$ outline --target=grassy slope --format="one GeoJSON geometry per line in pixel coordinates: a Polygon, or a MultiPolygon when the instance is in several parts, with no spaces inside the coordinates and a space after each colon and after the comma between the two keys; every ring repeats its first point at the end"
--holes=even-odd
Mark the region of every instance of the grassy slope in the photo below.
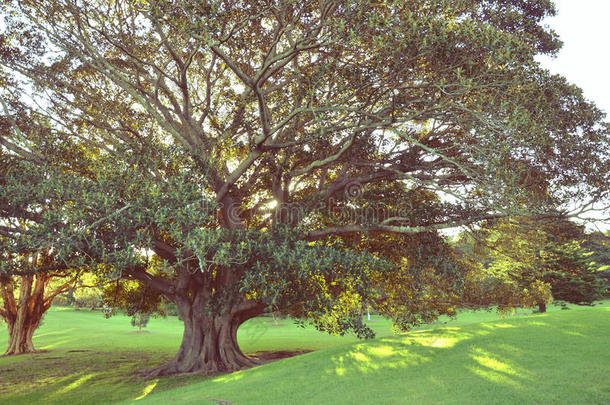
{"type": "Polygon", "coordinates": [[[436,330],[421,331],[405,336],[386,337],[372,342],[351,344],[308,354],[149,396],[136,403],[203,403],[205,399],[226,400],[239,404],[346,404],[435,403],[450,404],[483,403],[610,404],[610,351],[608,347],[610,332],[610,307],[571,311],[436,330]]]}
{"type": "MultiPolygon", "coordinates": [[[[175,317],[164,319],[152,319],[144,333],[138,333],[131,327],[129,318],[121,315],[105,319],[101,313],[85,310],[77,311],[61,308],[52,308],[34,337],[34,343],[38,350],[49,351],[43,353],[5,358],[0,358],[0,403],[23,404],[39,403],[76,404],[109,403],[141,396],[145,392],[152,391],[151,383],[131,374],[135,370],[154,366],[170,359],[177,351],[182,335],[182,322],[175,317]]],[[[303,329],[286,320],[276,327],[269,317],[249,321],[239,329],[239,338],[242,348],[248,353],[281,350],[295,351],[302,350],[319,350],[337,345],[358,341],[352,337],[336,337],[322,334],[311,328],[303,329]]],[[[195,381],[201,381],[201,377],[176,377],[162,379],[154,384],[155,391],[183,385],[195,381]]],[[[391,335],[390,324],[386,321],[378,320],[375,324],[380,335],[391,335]]],[[[6,349],[7,335],[6,325],[0,325],[0,354],[6,349]]]]}
{"type": "MultiPolygon", "coordinates": [[[[515,317],[486,324],[476,322],[498,320],[496,313],[467,313],[443,326],[444,330],[422,331],[406,336],[392,336],[388,322],[377,319],[373,324],[380,337],[372,342],[359,343],[352,337],[331,337],[312,330],[298,328],[286,321],[275,327],[270,319],[254,319],[240,329],[240,344],[249,353],[272,350],[321,350],[234,374],[214,378],[184,377],[145,381],[129,374],[135,369],[151,366],[169,358],[178,347],[182,324],[174,318],[151,320],[148,333],[136,334],[126,317],[116,317],[106,320],[98,313],[55,309],[49,313],[35,338],[36,347],[50,352],[0,359],[0,403],[105,403],[140,398],[137,402],[164,403],[168,400],[187,403],[201,403],[204,398],[228,399],[240,403],[359,403],[424,402],[525,402],[604,403],[610,399],[610,391],[603,375],[610,372],[608,343],[610,307],[608,301],[604,307],[587,308],[528,317],[515,317]],[[162,392],[170,388],[182,386],[179,390],[162,392]]],[[[0,352],[6,347],[6,329],[0,329],[0,352]]]]}

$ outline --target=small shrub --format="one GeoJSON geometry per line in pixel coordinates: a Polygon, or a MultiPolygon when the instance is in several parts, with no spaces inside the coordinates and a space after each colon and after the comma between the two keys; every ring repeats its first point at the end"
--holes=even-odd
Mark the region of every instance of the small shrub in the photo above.
{"type": "Polygon", "coordinates": [[[138,327],[138,332],[142,332],[142,328],[146,327],[148,323],[150,318],[150,313],[145,313],[137,312],[132,315],[131,321],[131,325],[134,327],[138,327]]]}
{"type": "Polygon", "coordinates": [[[70,302],[69,304],[68,299],[65,295],[62,294],[57,296],[53,299],[53,305],[55,306],[59,306],[63,307],[70,306],[70,302]]]}

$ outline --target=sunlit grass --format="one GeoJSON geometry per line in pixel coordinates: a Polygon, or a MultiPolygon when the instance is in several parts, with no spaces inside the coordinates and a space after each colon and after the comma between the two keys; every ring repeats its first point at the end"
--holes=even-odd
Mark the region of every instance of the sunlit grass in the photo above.
{"type": "Polygon", "coordinates": [[[605,404],[610,403],[610,351],[607,346],[610,334],[610,308],[596,307],[479,324],[417,332],[402,336],[386,337],[372,341],[335,347],[233,374],[231,378],[221,377],[148,396],[140,403],[149,404],[166,403],[191,404],[208,403],[205,398],[219,399],[238,404],[428,404],[432,403],[447,404],[605,404]],[[572,333],[576,329],[581,336],[572,333]]]}
{"type": "Polygon", "coordinates": [[[144,389],[142,393],[143,394],[136,398],[135,399],[135,400],[139,400],[145,397],[152,392],[157,385],[159,381],[158,377],[157,379],[152,380],[144,389]]]}
{"type": "MultiPolygon", "coordinates": [[[[405,335],[392,335],[390,324],[376,317],[372,324],[378,332],[377,340],[363,342],[351,337],[335,337],[322,334],[310,328],[302,329],[285,319],[277,327],[270,318],[254,319],[239,330],[240,345],[249,353],[277,350],[298,351],[317,350],[310,353],[282,360],[249,370],[213,377],[177,377],[145,381],[133,374],[134,370],[156,365],[171,358],[179,344],[182,331],[181,324],[176,318],[152,319],[146,333],[135,333],[127,317],[119,316],[107,320],[98,312],[52,309],[35,337],[37,347],[49,352],[0,359],[0,403],[21,404],[41,403],[78,404],[127,402],[132,403],[206,403],[206,399],[227,400],[237,404],[312,403],[460,403],[610,403],[610,384],[606,381],[610,371],[610,351],[607,347],[610,330],[610,302],[602,306],[562,311],[552,308],[549,314],[507,317],[501,320],[495,312],[464,313],[456,320],[445,320],[405,335]]],[[[6,330],[0,330],[0,351],[5,348],[6,330]]]]}

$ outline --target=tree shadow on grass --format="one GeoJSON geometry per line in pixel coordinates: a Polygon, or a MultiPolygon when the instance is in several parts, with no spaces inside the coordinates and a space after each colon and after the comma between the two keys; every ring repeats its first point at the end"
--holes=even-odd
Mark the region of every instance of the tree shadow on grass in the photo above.
{"type": "MultiPolygon", "coordinates": [[[[82,351],[53,351],[41,354],[32,354],[10,358],[0,359],[0,403],[25,404],[39,403],[52,404],[78,404],[105,403],[124,400],[139,395],[147,389],[151,383],[130,374],[135,369],[149,367],[168,360],[170,355],[163,353],[128,351],[82,351]]],[[[180,384],[179,380],[172,385],[172,380],[160,386],[175,386],[180,384]]]]}
{"type": "MultiPolygon", "coordinates": [[[[80,404],[103,403],[142,399],[154,391],[161,391],[212,378],[199,375],[171,377],[159,379],[145,380],[134,374],[134,370],[155,366],[171,359],[171,353],[162,353],[131,351],[105,351],[85,350],[47,351],[43,353],[30,354],[0,359],[0,403],[25,404],[39,403],[52,404],[80,404]]],[[[301,354],[306,351],[266,351],[252,354],[266,363],[271,362],[301,354]]]]}
{"type": "MultiPolygon", "coordinates": [[[[330,385],[337,384],[349,385],[349,379],[359,386],[361,403],[391,403],[397,400],[413,403],[540,403],[604,403],[603,393],[586,378],[581,378],[578,373],[593,366],[592,362],[604,364],[592,351],[603,349],[610,324],[606,324],[606,337],[602,327],[592,327],[592,322],[582,322],[578,313],[570,317],[552,318],[541,316],[462,327],[419,331],[400,336],[353,345],[352,349],[330,358],[332,365],[324,370],[330,385]],[[402,393],[395,389],[404,386],[402,393]]],[[[602,376],[610,370],[606,364],[606,372],[600,371],[602,376]]],[[[323,395],[317,399],[323,401],[323,395]]]]}
{"type": "Polygon", "coordinates": [[[214,378],[179,389],[156,393],[143,399],[142,403],[165,403],[200,404],[205,398],[218,398],[238,404],[318,404],[322,403],[345,404],[404,404],[539,403],[543,404],[608,403],[610,387],[606,381],[610,368],[609,354],[605,349],[610,325],[605,314],[575,310],[573,314],[541,315],[487,323],[412,332],[408,334],[341,346],[214,378]],[[573,334],[574,328],[580,328],[577,335],[573,334]]]}
{"type": "Polygon", "coordinates": [[[128,350],[116,351],[66,352],[56,351],[41,355],[22,356],[18,359],[0,359],[0,403],[108,403],[117,401],[199,403],[206,398],[218,398],[240,404],[257,403],[456,403],[609,403],[610,386],[605,381],[610,369],[610,353],[605,350],[610,323],[597,312],[575,311],[559,316],[538,315],[520,319],[412,332],[408,334],[341,346],[292,358],[243,371],[214,377],[183,377],[144,381],[130,374],[133,370],[153,366],[169,359],[172,353],[128,350]],[[166,391],[175,387],[184,387],[177,390],[166,391]]]}

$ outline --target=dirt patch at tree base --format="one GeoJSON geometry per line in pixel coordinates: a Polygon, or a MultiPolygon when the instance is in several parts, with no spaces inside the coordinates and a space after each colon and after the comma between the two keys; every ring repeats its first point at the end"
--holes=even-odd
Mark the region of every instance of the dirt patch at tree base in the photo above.
{"type": "Polygon", "coordinates": [[[253,353],[251,356],[252,357],[262,362],[262,363],[266,363],[291,357],[312,352],[311,350],[305,350],[303,351],[266,351],[253,353]]]}

